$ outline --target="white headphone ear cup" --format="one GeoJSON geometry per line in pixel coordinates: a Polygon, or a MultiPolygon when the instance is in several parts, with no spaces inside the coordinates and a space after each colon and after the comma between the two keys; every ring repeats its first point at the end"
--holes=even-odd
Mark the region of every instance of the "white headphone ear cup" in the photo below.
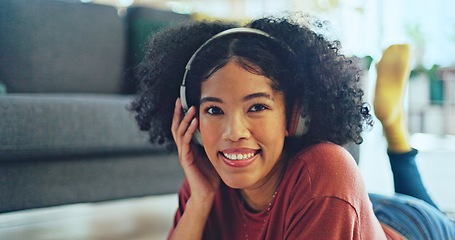
{"type": "Polygon", "coordinates": [[[290,120],[288,125],[289,127],[288,131],[290,137],[298,137],[302,136],[308,132],[310,120],[311,119],[309,115],[301,112],[300,104],[296,104],[296,105],[293,109],[290,120]]]}
{"type": "Polygon", "coordinates": [[[301,116],[303,115],[299,115],[298,117],[298,121],[294,136],[295,137],[299,137],[304,135],[308,132],[309,128],[310,118],[308,115],[301,116]]]}
{"type": "MultiPolygon", "coordinates": [[[[189,109],[189,107],[186,98],[186,88],[183,84],[180,88],[180,98],[182,106],[183,111],[185,115],[189,109]]],[[[195,143],[200,145],[203,146],[202,138],[200,133],[199,130],[195,130],[197,131],[194,133],[192,138],[195,143]]]]}

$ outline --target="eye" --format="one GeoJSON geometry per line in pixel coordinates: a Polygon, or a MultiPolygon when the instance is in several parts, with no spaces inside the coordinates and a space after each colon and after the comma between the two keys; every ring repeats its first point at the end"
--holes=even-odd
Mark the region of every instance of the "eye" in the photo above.
{"type": "Polygon", "coordinates": [[[249,112],[257,112],[262,111],[268,109],[269,109],[267,105],[261,104],[254,104],[254,105],[250,107],[249,112]]]}
{"type": "Polygon", "coordinates": [[[206,108],[205,112],[206,112],[211,115],[219,115],[223,114],[223,110],[222,112],[221,108],[215,106],[211,106],[211,107],[206,108]]]}

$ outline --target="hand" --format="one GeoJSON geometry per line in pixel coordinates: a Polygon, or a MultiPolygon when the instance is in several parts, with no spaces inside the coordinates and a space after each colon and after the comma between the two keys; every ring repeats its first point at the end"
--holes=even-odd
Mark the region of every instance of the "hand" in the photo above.
{"type": "Polygon", "coordinates": [[[194,106],[189,109],[186,115],[182,119],[181,100],[177,99],[175,106],[173,119],[171,129],[178,151],[179,160],[191,189],[191,198],[196,199],[202,202],[209,201],[213,201],[220,182],[220,178],[202,148],[191,142],[193,134],[198,129],[198,122],[195,116],[196,114],[196,109],[194,106]]]}

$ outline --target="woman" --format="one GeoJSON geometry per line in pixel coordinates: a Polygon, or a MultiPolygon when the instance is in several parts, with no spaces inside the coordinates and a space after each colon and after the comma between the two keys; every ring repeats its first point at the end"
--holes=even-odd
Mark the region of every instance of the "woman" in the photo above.
{"type": "MultiPolygon", "coordinates": [[[[151,140],[171,146],[175,143],[186,178],[179,192],[179,207],[169,239],[383,239],[403,236],[395,229],[379,222],[374,213],[363,182],[353,159],[340,145],[353,141],[357,143],[363,142],[360,134],[365,126],[372,126],[371,116],[362,99],[363,93],[359,86],[359,71],[354,63],[341,54],[339,41],[331,42],[311,29],[309,25],[302,25],[289,19],[262,18],[251,22],[244,29],[232,24],[201,22],[177,26],[158,33],[150,42],[147,54],[139,69],[140,87],[137,97],[132,106],[141,129],[149,132],[151,140]]],[[[323,26],[317,22],[312,27],[323,26]]]]}

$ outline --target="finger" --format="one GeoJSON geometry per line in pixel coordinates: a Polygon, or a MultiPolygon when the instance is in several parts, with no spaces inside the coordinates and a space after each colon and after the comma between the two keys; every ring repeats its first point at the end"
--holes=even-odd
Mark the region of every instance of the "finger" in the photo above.
{"type": "Polygon", "coordinates": [[[181,161],[190,160],[190,161],[185,163],[190,164],[191,164],[192,160],[194,160],[195,155],[194,154],[191,142],[192,136],[194,132],[195,132],[197,128],[198,122],[196,118],[193,118],[184,135],[181,140],[180,144],[181,152],[182,156],[181,161]]]}
{"type": "Polygon", "coordinates": [[[188,130],[188,128],[191,122],[195,115],[196,111],[195,107],[193,105],[188,111],[179,124],[179,125],[176,132],[177,138],[180,138],[184,136],[188,130]]]}
{"type": "Polygon", "coordinates": [[[190,127],[189,125],[188,130],[182,138],[180,144],[180,159],[179,159],[182,163],[185,162],[185,164],[190,165],[192,164],[195,157],[196,157],[193,151],[191,140],[193,134],[192,133],[197,127],[197,121],[195,118],[192,122],[191,120],[190,127]]]}
{"type": "Polygon", "coordinates": [[[178,98],[177,97],[175,104],[174,112],[172,121],[171,130],[174,140],[178,140],[176,138],[176,133],[180,123],[182,116],[181,104],[181,100],[178,98]]]}
{"type": "Polygon", "coordinates": [[[197,129],[198,125],[198,120],[195,118],[193,118],[188,128],[183,137],[183,143],[188,144],[190,144],[192,139],[192,137],[194,133],[197,129]]]}

